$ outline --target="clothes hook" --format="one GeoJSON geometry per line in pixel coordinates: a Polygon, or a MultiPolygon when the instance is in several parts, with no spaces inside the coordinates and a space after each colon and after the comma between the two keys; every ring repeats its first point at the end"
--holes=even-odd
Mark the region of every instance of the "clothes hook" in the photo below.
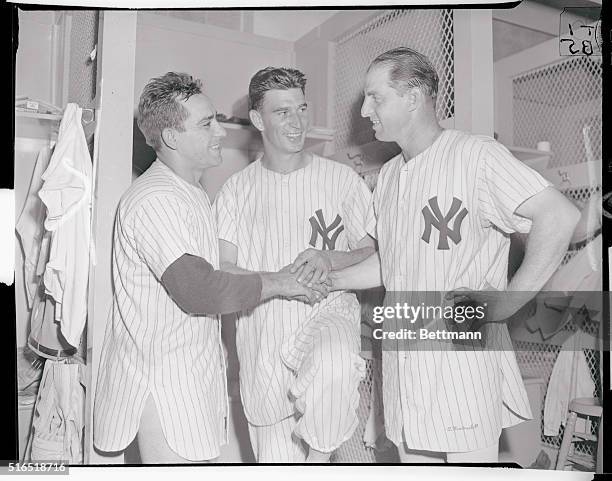
{"type": "Polygon", "coordinates": [[[82,108],[83,114],[88,113],[90,114],[90,117],[88,118],[87,119],[85,115],[82,116],[82,121],[84,124],[88,124],[94,121],[95,119],[95,113],[94,109],[88,108],[84,108],[83,110],[82,108]]]}

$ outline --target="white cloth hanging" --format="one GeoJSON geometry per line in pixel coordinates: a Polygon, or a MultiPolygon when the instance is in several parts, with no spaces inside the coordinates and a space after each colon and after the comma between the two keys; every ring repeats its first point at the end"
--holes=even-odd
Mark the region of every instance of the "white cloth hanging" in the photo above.
{"type": "Polygon", "coordinates": [[[42,177],[44,182],[39,194],[48,211],[44,226],[51,234],[49,259],[44,274],[45,291],[56,300],[56,320],[60,322],[62,334],[71,345],[78,347],[81,335],[86,321],[90,238],[92,164],[81,122],[82,109],[75,104],[67,104],[60,126],[57,143],[49,165],[42,177]]]}
{"type": "Polygon", "coordinates": [[[29,459],[33,461],[40,460],[62,460],[67,461],[71,464],[83,464],[83,439],[85,390],[80,381],[80,365],[48,360],[45,365],[35,406],[29,443],[31,447],[29,459]]]}
{"type": "Polygon", "coordinates": [[[47,260],[49,235],[45,236],[44,222],[45,218],[45,207],[38,195],[43,183],[42,175],[49,165],[54,142],[41,148],[38,154],[23,209],[19,216],[15,228],[19,238],[24,259],[23,267],[24,271],[24,282],[26,293],[26,299],[29,309],[32,309],[34,297],[39,284],[39,277],[43,274],[47,260]]]}
{"type": "MultiPolygon", "coordinates": [[[[569,404],[572,399],[584,397],[593,397],[595,388],[591,373],[586,358],[582,349],[584,332],[578,331],[564,342],[562,346],[552,371],[548,385],[545,401],[544,414],[544,436],[558,436],[560,425],[564,425],[568,410],[569,404]]],[[[585,419],[577,418],[576,430],[586,432],[589,427],[585,423],[585,419]]]]}

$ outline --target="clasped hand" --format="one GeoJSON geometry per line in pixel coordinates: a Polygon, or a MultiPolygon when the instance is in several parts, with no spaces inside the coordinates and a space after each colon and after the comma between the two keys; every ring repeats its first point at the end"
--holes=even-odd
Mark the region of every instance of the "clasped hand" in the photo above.
{"type": "Polygon", "coordinates": [[[298,255],[292,264],[290,264],[280,271],[292,274],[298,286],[296,286],[297,294],[291,298],[312,304],[319,302],[325,298],[329,293],[331,286],[329,275],[332,269],[332,263],[328,256],[322,251],[315,249],[307,249],[298,255]]]}

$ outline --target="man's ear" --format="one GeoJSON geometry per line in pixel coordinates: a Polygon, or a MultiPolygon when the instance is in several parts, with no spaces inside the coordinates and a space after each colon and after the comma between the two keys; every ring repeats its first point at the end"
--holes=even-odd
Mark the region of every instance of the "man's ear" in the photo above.
{"type": "Polygon", "coordinates": [[[177,144],[176,134],[175,130],[171,128],[164,128],[161,133],[161,137],[162,141],[169,149],[176,150],[176,142],[177,144]]]}
{"type": "Polygon", "coordinates": [[[415,110],[425,102],[426,100],[425,96],[420,88],[416,87],[407,87],[402,95],[404,99],[409,110],[411,111],[415,110]]]}
{"type": "Polygon", "coordinates": [[[263,131],[264,127],[263,120],[260,113],[256,110],[253,109],[249,111],[249,117],[252,123],[259,131],[263,131]]]}
{"type": "Polygon", "coordinates": [[[421,90],[417,87],[410,87],[403,85],[405,86],[401,86],[397,89],[399,95],[402,99],[407,108],[411,111],[416,109],[423,101],[423,96],[421,90]]]}

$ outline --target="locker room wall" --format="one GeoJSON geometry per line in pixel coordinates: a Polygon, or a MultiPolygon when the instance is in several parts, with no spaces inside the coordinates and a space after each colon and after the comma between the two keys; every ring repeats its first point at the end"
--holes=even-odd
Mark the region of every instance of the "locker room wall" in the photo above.
{"type": "MultiPolygon", "coordinates": [[[[52,102],[52,90],[51,69],[53,28],[55,17],[54,11],[19,11],[19,43],[15,69],[16,96],[27,95],[28,97],[48,102],[52,102]]],[[[16,138],[28,137],[28,140],[18,140],[15,145],[15,169],[14,174],[15,196],[15,211],[17,220],[23,207],[39,149],[42,148],[51,132],[49,122],[20,118],[15,122],[16,138]]],[[[23,258],[20,243],[15,243],[15,291],[17,334],[17,346],[22,347],[26,344],[29,323],[23,276],[23,258]]]]}
{"type": "MultiPolygon", "coordinates": [[[[230,116],[248,118],[247,103],[248,81],[257,70],[269,65],[294,66],[292,42],[263,37],[249,33],[147,12],[138,12],[136,55],[136,65],[134,90],[135,108],[143,88],[149,79],[169,71],[186,72],[202,80],[205,92],[211,99],[218,112],[230,116]]],[[[227,147],[227,140],[223,152],[224,164],[207,170],[203,180],[204,186],[212,198],[231,174],[246,166],[252,157],[247,151],[227,147]]],[[[135,143],[134,164],[139,166],[139,170],[144,170],[154,158],[154,153],[149,149],[135,143]]],[[[135,125],[135,136],[140,135],[135,125]]]]}

